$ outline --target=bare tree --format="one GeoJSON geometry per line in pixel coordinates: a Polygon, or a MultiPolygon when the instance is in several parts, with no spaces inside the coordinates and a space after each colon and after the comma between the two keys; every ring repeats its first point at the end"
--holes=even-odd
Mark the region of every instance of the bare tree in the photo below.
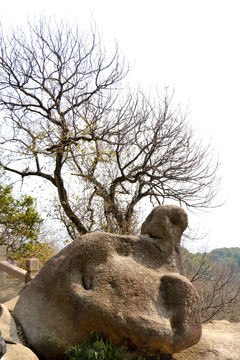
{"type": "Polygon", "coordinates": [[[233,265],[225,264],[214,264],[212,275],[209,279],[206,279],[205,286],[201,286],[202,292],[202,315],[204,322],[208,322],[210,320],[214,318],[218,318],[225,313],[225,309],[233,304],[237,304],[236,308],[239,309],[240,299],[240,290],[239,281],[240,279],[239,268],[233,265]]]}
{"type": "Polygon", "coordinates": [[[76,28],[42,19],[37,25],[29,24],[29,33],[18,30],[7,36],[1,33],[0,68],[0,106],[2,118],[1,141],[1,163],[6,170],[20,175],[22,179],[37,176],[51,183],[57,190],[59,202],[63,211],[61,215],[72,235],[73,227],[80,233],[98,229],[123,233],[136,232],[135,216],[137,206],[144,198],[148,198],[154,205],[163,203],[167,199],[171,199],[189,208],[205,208],[210,207],[216,194],[218,182],[216,175],[218,164],[212,156],[212,149],[197,142],[189,125],[179,109],[171,109],[171,98],[166,93],[153,99],[140,92],[125,94],[121,89],[121,84],[126,74],[120,61],[117,49],[109,62],[94,32],[86,36],[76,28]]]}
{"type": "Polygon", "coordinates": [[[213,319],[220,319],[228,317],[226,309],[230,308],[232,306],[231,310],[238,316],[238,312],[240,300],[240,288],[239,284],[240,280],[240,274],[239,267],[233,264],[229,264],[223,261],[214,261],[210,255],[205,252],[201,254],[192,254],[183,248],[182,251],[182,255],[184,274],[195,286],[200,296],[202,306],[201,310],[203,322],[207,322],[213,319]]]}

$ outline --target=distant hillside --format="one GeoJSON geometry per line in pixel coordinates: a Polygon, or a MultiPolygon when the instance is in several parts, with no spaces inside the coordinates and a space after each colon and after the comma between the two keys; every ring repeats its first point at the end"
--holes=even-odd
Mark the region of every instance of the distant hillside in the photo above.
{"type": "Polygon", "coordinates": [[[238,265],[240,268],[240,248],[236,247],[232,247],[234,248],[221,248],[212,250],[208,255],[215,261],[223,261],[232,264],[232,263],[238,265]]]}

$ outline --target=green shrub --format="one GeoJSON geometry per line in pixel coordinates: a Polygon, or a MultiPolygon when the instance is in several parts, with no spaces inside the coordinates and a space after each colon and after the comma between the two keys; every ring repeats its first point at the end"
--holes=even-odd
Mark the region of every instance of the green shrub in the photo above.
{"type": "MultiPolygon", "coordinates": [[[[90,338],[85,339],[85,340],[81,345],[73,346],[66,350],[65,355],[65,360],[126,360],[125,355],[127,351],[127,347],[117,347],[113,345],[111,339],[108,338],[106,339],[101,335],[94,331],[93,331],[90,338]]],[[[144,360],[143,358],[139,357],[135,360],[144,360]]]]}

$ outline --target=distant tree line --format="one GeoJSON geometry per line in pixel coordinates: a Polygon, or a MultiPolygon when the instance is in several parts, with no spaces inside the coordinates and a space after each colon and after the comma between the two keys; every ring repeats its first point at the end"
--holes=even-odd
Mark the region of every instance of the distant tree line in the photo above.
{"type": "Polygon", "coordinates": [[[211,258],[215,261],[223,261],[230,264],[234,264],[239,266],[240,268],[240,248],[238,247],[234,247],[230,248],[221,248],[212,250],[209,254],[210,258],[211,258]]]}

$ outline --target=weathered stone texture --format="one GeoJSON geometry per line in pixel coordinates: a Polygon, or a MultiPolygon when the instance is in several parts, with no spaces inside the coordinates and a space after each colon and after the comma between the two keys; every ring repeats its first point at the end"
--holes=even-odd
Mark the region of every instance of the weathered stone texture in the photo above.
{"type": "Polygon", "coordinates": [[[127,342],[131,349],[136,349],[143,353],[174,353],[184,349],[198,342],[201,335],[200,303],[198,294],[190,282],[178,273],[181,263],[178,250],[181,235],[187,224],[187,217],[181,208],[168,206],[156,208],[143,224],[141,236],[123,236],[106,233],[91,233],[80,237],[54,257],[50,259],[20,297],[15,308],[14,315],[21,324],[31,348],[43,359],[62,359],[64,350],[67,346],[80,343],[94,330],[112,338],[115,345],[127,342]],[[58,339],[59,347],[48,338],[58,339]]]}

